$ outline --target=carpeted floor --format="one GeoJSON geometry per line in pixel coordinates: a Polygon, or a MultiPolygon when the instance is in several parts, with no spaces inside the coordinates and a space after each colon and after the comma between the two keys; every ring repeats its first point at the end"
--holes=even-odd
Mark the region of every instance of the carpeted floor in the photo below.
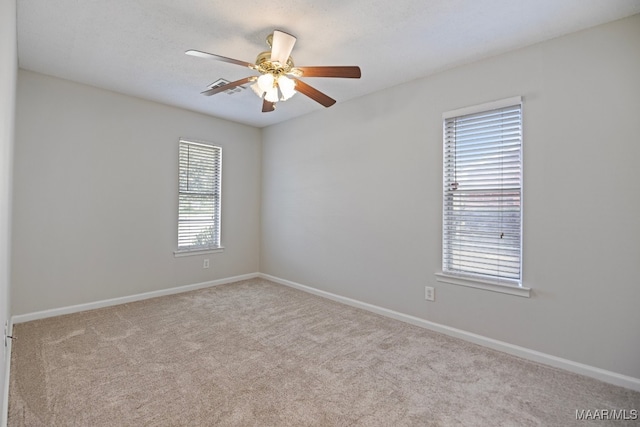
{"type": "Polygon", "coordinates": [[[97,310],[15,325],[10,377],[9,426],[464,426],[538,426],[637,425],[638,421],[612,422],[576,420],[576,410],[640,410],[640,393],[517,358],[259,279],[252,280],[97,310]]]}

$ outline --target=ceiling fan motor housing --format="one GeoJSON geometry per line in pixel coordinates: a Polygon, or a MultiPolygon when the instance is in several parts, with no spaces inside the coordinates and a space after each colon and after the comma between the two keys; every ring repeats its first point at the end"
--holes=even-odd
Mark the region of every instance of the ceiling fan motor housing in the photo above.
{"type": "Polygon", "coordinates": [[[260,53],[257,57],[255,63],[258,71],[263,74],[268,73],[272,74],[277,77],[281,75],[290,74],[295,73],[294,67],[294,63],[292,57],[288,57],[286,64],[281,64],[276,61],[271,61],[271,51],[266,51],[260,53]]]}

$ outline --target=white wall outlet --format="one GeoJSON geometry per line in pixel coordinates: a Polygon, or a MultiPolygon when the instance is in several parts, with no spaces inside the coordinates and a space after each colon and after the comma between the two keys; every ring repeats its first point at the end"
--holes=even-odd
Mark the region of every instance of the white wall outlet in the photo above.
{"type": "Polygon", "coordinates": [[[432,287],[425,286],[425,299],[429,301],[435,301],[435,289],[432,287]]]}
{"type": "Polygon", "coordinates": [[[7,353],[9,340],[11,339],[9,336],[9,326],[8,321],[5,321],[4,330],[4,339],[3,356],[3,360],[6,360],[7,353]]]}
{"type": "Polygon", "coordinates": [[[204,259],[203,264],[203,268],[205,269],[209,268],[209,259],[204,259]]]}

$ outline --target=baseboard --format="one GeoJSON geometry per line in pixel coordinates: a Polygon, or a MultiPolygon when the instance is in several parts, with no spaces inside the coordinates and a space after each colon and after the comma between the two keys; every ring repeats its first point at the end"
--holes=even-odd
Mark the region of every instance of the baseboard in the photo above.
{"type": "MultiPolygon", "coordinates": [[[[7,347],[5,365],[5,380],[3,396],[2,403],[2,413],[0,423],[0,427],[7,427],[8,419],[9,390],[10,378],[11,357],[12,345],[12,341],[10,338],[7,342],[7,347]]],[[[12,335],[13,323],[10,319],[9,321],[7,334],[10,336],[12,335]]]]}
{"type": "Polygon", "coordinates": [[[357,308],[363,309],[380,315],[428,329],[519,357],[536,362],[593,378],[612,384],[640,392],[640,379],[554,356],[534,350],[504,342],[466,331],[429,321],[416,317],[335,294],[269,275],[260,273],[259,277],[277,283],[297,289],[357,308]]]}
{"type": "Polygon", "coordinates": [[[181,286],[122,297],[115,298],[93,302],[35,312],[19,315],[14,315],[11,319],[13,324],[15,324],[84,311],[127,303],[137,301],[195,290],[259,277],[259,273],[252,273],[241,275],[210,281],[189,285],[181,286]]]}

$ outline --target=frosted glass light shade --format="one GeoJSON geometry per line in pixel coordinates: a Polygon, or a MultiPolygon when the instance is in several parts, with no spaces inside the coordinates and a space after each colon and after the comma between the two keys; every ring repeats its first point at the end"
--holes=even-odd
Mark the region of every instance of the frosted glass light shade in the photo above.
{"type": "Polygon", "coordinates": [[[264,96],[264,91],[260,88],[257,82],[252,85],[251,84],[251,88],[258,97],[262,98],[263,94],[264,96]]]}
{"type": "Polygon", "coordinates": [[[278,88],[274,86],[272,86],[266,93],[264,98],[266,101],[273,102],[278,102],[278,88]]]}
{"type": "Polygon", "coordinates": [[[262,92],[267,92],[267,93],[274,88],[274,76],[271,74],[267,73],[262,75],[258,78],[257,83],[262,92]]]}
{"type": "Polygon", "coordinates": [[[295,81],[285,76],[280,76],[278,79],[278,85],[282,94],[282,100],[286,100],[292,97],[296,93],[295,88],[295,81]]]}

